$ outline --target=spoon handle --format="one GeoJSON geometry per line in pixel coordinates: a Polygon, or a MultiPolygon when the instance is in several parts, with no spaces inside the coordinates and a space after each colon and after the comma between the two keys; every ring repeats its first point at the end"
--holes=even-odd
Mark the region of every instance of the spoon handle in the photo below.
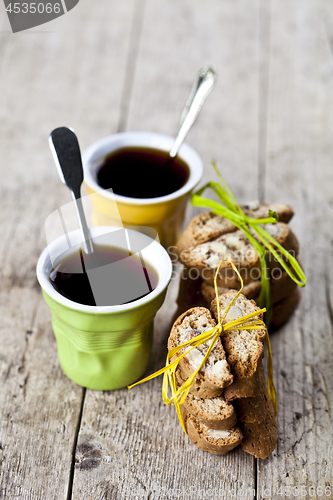
{"type": "Polygon", "coordinates": [[[196,119],[206,99],[216,84],[217,76],[212,68],[202,68],[198,73],[195,79],[189,96],[184,108],[181,119],[181,125],[177,136],[169,154],[171,158],[175,157],[186,136],[196,119]]]}
{"type": "Polygon", "coordinates": [[[70,189],[74,202],[83,239],[83,249],[86,254],[91,254],[94,250],[89,230],[87,224],[83,208],[80,190],[83,179],[83,170],[80,149],[78,141],[74,131],[66,127],[59,127],[50,134],[49,141],[50,146],[58,171],[61,181],[70,189]]]}
{"type": "Polygon", "coordinates": [[[83,249],[86,254],[93,254],[94,250],[90,234],[89,228],[88,228],[84,212],[83,207],[81,196],[79,191],[78,195],[73,191],[71,191],[75,206],[78,218],[79,224],[83,237],[83,249]]]}

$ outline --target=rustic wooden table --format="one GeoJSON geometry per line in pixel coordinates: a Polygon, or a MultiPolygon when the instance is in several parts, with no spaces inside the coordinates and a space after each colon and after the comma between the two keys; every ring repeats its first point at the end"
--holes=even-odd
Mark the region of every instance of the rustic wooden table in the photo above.
{"type": "MultiPolygon", "coordinates": [[[[184,498],[332,498],[333,322],[333,244],[332,235],[333,193],[333,13],[331,0],[98,0],[82,0],[71,12],[44,26],[13,35],[3,7],[0,16],[0,91],[1,198],[0,399],[0,499],[82,500],[184,498]],[[98,138],[123,130],[150,130],[174,135],[195,71],[210,63],[218,73],[219,81],[187,139],[200,152],[205,164],[205,181],[214,177],[209,162],[214,157],[240,202],[257,198],[290,203],[297,213],[291,224],[300,241],[302,262],[309,280],[298,308],[289,323],[272,336],[275,379],[279,404],[277,449],[263,462],[237,449],[222,458],[198,450],[182,432],[173,408],[163,405],[160,378],[133,389],[104,392],[86,390],[74,384],[61,372],[48,309],[35,278],[36,261],[45,244],[44,219],[69,199],[68,191],[59,182],[47,141],[50,130],[63,124],[75,128],[83,149],[98,138]]],[[[155,322],[154,349],[147,374],[163,366],[169,327],[175,312],[178,281],[174,280],[155,322]]],[[[187,221],[196,212],[189,207],[187,221]]]]}

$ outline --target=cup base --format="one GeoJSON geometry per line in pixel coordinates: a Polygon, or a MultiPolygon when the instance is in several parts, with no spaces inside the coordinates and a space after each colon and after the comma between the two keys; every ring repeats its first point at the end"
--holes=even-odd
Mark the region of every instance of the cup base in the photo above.
{"type": "Polygon", "coordinates": [[[59,331],[55,332],[58,348],[58,355],[61,368],[64,373],[70,380],[83,387],[95,390],[114,390],[124,388],[134,383],[141,378],[147,368],[150,356],[153,334],[153,322],[147,329],[144,341],[139,344],[126,345],[103,352],[88,352],[79,351],[68,338],[60,333],[59,331]]]}

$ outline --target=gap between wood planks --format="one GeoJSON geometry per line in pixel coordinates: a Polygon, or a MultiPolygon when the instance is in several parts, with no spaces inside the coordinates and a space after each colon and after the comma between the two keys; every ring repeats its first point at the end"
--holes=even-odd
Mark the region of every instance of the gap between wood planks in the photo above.
{"type": "MultiPolygon", "coordinates": [[[[325,279],[325,290],[326,302],[328,313],[328,317],[330,321],[331,327],[333,327],[333,310],[331,300],[330,285],[329,278],[326,274],[325,279]]],[[[332,331],[332,336],[333,334],[333,329],[332,331]]]]}
{"type": "MultiPolygon", "coordinates": [[[[258,197],[260,202],[264,201],[265,197],[265,187],[267,140],[268,100],[269,90],[269,62],[270,42],[271,0],[259,0],[258,20],[259,32],[259,46],[260,66],[258,86],[258,150],[258,197]]],[[[120,114],[117,132],[122,132],[126,129],[139,52],[141,38],[143,29],[146,4],[146,0],[138,0],[134,6],[131,24],[131,32],[127,55],[125,75],[120,108],[120,114]]],[[[70,467],[67,500],[72,500],[75,470],[75,458],[78,439],[81,427],[86,393],[86,389],[82,388],[82,396],[81,405],[72,448],[72,459],[70,467]]],[[[258,500],[258,487],[259,459],[254,459],[254,473],[255,500],[258,500]]]]}
{"type": "Polygon", "coordinates": [[[72,459],[70,469],[69,481],[68,485],[67,500],[71,500],[72,497],[73,487],[75,468],[75,458],[78,439],[79,434],[81,426],[84,406],[85,399],[86,393],[86,388],[82,388],[82,397],[81,406],[74,438],[72,450],[72,459]]]}
{"type": "MultiPolygon", "coordinates": [[[[259,17],[258,21],[259,33],[259,48],[260,64],[258,88],[258,178],[258,196],[260,204],[265,201],[266,162],[267,158],[267,138],[268,116],[269,82],[270,37],[271,33],[271,0],[260,0],[259,5],[259,17]]],[[[254,459],[254,466],[255,500],[258,500],[259,466],[259,459],[254,459]]]]}
{"type": "MultiPolygon", "coordinates": [[[[259,27],[260,75],[259,73],[258,90],[259,97],[258,102],[258,196],[260,201],[264,200],[265,194],[266,155],[267,147],[267,125],[268,103],[269,75],[269,46],[270,32],[271,0],[259,0],[259,17],[258,21],[259,27]]],[[[126,128],[135,76],[144,21],[144,16],[146,5],[146,0],[142,0],[135,3],[132,17],[131,28],[131,34],[128,49],[125,76],[121,101],[119,122],[117,132],[123,132],[126,128]]],[[[67,500],[71,500],[72,496],[75,470],[75,457],[77,444],[82,421],[86,389],[83,390],[80,412],[74,438],[68,488],[67,500]]],[[[259,459],[254,459],[254,471],[255,499],[257,500],[258,496],[258,477],[259,459]]]]}
{"type": "Polygon", "coordinates": [[[117,132],[123,132],[126,128],[129,110],[137,63],[142,32],[143,28],[145,8],[146,8],[146,0],[141,0],[136,2],[135,1],[133,12],[131,26],[131,31],[128,50],[123,90],[121,98],[120,115],[117,132]]]}
{"type": "Polygon", "coordinates": [[[258,95],[258,194],[259,202],[262,203],[265,201],[265,189],[266,167],[267,143],[268,104],[269,88],[269,65],[270,43],[271,8],[271,0],[260,0],[259,7],[259,18],[258,22],[259,28],[259,45],[260,67],[259,76],[258,95]]]}
{"type": "MultiPolygon", "coordinates": [[[[135,2],[132,17],[131,28],[131,32],[128,49],[125,74],[122,96],[121,95],[120,116],[117,131],[118,133],[124,131],[126,127],[135,75],[136,66],[138,58],[140,42],[143,26],[145,9],[146,5],[146,0],[140,0],[135,2]]],[[[67,500],[72,500],[75,469],[75,460],[77,444],[82,422],[83,412],[87,388],[82,388],[82,398],[72,449],[72,461],[71,459],[67,496],[67,500]]]]}

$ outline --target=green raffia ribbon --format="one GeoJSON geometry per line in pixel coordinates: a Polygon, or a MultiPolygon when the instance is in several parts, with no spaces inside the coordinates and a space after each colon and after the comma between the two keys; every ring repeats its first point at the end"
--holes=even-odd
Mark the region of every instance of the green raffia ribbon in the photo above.
{"type": "Polygon", "coordinates": [[[270,210],[267,218],[256,219],[247,216],[241,208],[230,189],[219,172],[215,163],[213,161],[212,165],[221,182],[209,182],[204,186],[192,195],[192,204],[195,206],[211,208],[213,212],[227,219],[234,224],[237,228],[242,230],[249,241],[257,251],[260,261],[261,267],[261,288],[259,298],[259,307],[265,307],[267,312],[265,320],[267,325],[269,325],[272,313],[272,304],[267,263],[267,251],[272,254],[294,282],[298,284],[300,287],[304,287],[306,283],[306,278],[297,260],[270,235],[260,224],[274,223],[278,222],[278,215],[274,212],[270,210]],[[216,202],[200,195],[208,188],[212,189],[216,194],[222,203],[216,202]],[[280,257],[281,253],[287,260],[290,266],[280,257]],[[251,233],[256,235],[257,239],[251,233]]]}
{"type": "Polygon", "coordinates": [[[273,377],[272,358],[271,348],[267,328],[265,324],[258,316],[265,312],[265,308],[259,310],[252,313],[247,314],[242,317],[223,324],[230,309],[237,299],[242,291],[243,287],[243,281],[234,263],[228,260],[240,280],[241,284],[240,289],[232,299],[223,313],[221,318],[219,305],[217,284],[216,282],[220,266],[222,261],[221,260],[215,274],[214,283],[216,298],[218,317],[217,325],[211,329],[205,331],[191,339],[182,343],[168,352],[166,360],[166,365],[161,369],[149,376],[129,386],[128,389],[163,374],[162,395],[165,404],[175,406],[179,420],[185,433],[187,433],[180,408],[187,396],[193,384],[195,378],[207,360],[220,335],[226,335],[228,331],[242,330],[265,329],[266,333],[267,349],[267,363],[268,371],[267,375],[268,389],[268,394],[273,404],[276,415],[278,410],[276,394],[273,377]],[[191,350],[203,344],[211,339],[209,347],[202,361],[199,366],[184,383],[181,387],[177,388],[175,373],[180,360],[186,356],[191,350]],[[185,347],[190,347],[172,361],[171,361],[174,356],[185,347]],[[168,392],[169,385],[171,390],[171,397],[168,396],[168,392]]]}

